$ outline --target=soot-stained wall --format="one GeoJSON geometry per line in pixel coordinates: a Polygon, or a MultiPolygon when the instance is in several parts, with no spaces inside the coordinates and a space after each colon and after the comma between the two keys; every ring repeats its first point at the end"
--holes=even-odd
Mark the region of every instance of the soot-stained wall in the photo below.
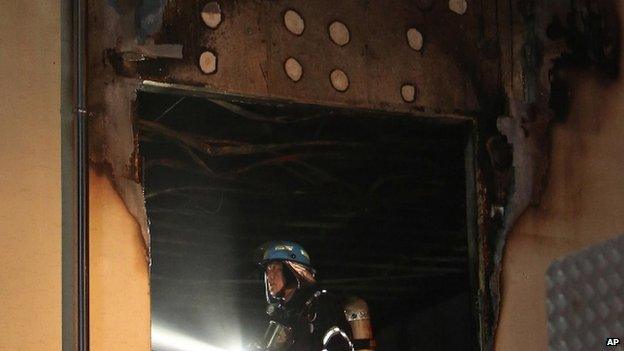
{"type": "Polygon", "coordinates": [[[499,329],[497,333],[496,350],[547,350],[546,297],[545,272],[553,260],[579,250],[585,247],[624,233],[624,189],[622,182],[624,175],[624,119],[624,81],[621,77],[616,82],[606,83],[596,76],[596,71],[575,73],[569,117],[564,123],[558,123],[553,127],[551,161],[546,190],[539,206],[529,208],[519,220],[509,236],[503,263],[502,290],[502,305],[499,329]]]}
{"type": "MultiPolygon", "coordinates": [[[[496,22],[500,12],[498,4],[470,3],[462,0],[444,1],[314,1],[236,1],[188,1],[116,2],[89,1],[89,30],[87,43],[89,55],[88,110],[90,118],[90,158],[92,162],[106,165],[114,185],[130,212],[137,219],[147,248],[149,237],[146,214],[141,186],[136,139],[132,127],[137,89],[147,85],[197,94],[223,93],[233,95],[406,113],[445,122],[475,120],[475,116],[489,116],[489,130],[495,130],[495,119],[504,105],[501,80],[503,76],[499,40],[507,31],[496,22]]],[[[482,294],[488,289],[485,283],[480,285],[482,294]]],[[[480,279],[485,282],[485,273],[480,271],[480,279]]],[[[483,228],[487,227],[487,219],[481,222],[483,228]]],[[[480,213],[487,212],[484,205],[480,213]]]]}
{"type": "MultiPolygon", "coordinates": [[[[550,24],[537,27],[561,47],[562,54],[552,58],[556,63],[549,73],[553,89],[548,96],[552,114],[556,120],[547,136],[552,147],[549,153],[546,147],[534,149],[549,157],[542,197],[521,216],[509,235],[502,267],[502,306],[495,346],[497,350],[544,350],[548,349],[545,272],[553,260],[624,232],[624,208],[621,202],[624,192],[621,180],[624,175],[623,144],[624,84],[621,72],[624,56],[621,51],[623,34],[621,26],[624,10],[624,2],[620,1],[593,2],[585,7],[580,3],[574,3],[558,16],[551,15],[550,24]]],[[[595,349],[601,348],[605,340],[600,340],[595,349]]],[[[518,155],[528,155],[530,151],[525,150],[518,155]]]]}
{"type": "Polygon", "coordinates": [[[464,1],[439,2],[331,1],[226,2],[192,1],[112,2],[89,1],[89,31],[88,35],[89,69],[88,109],[91,117],[90,150],[91,161],[110,163],[115,185],[141,225],[144,239],[148,241],[144,207],[139,194],[135,147],[131,126],[136,89],[146,80],[205,91],[311,103],[404,112],[431,117],[473,117],[483,104],[491,104],[500,94],[500,66],[496,43],[497,33],[495,6],[469,5],[464,1]]]}
{"type": "MultiPolygon", "coordinates": [[[[482,308],[492,298],[494,307],[480,316],[495,325],[497,312],[499,263],[502,258],[505,234],[529,203],[539,197],[548,159],[549,98],[552,61],[566,48],[565,42],[547,38],[551,14],[566,13],[569,2],[553,2],[546,5],[520,2],[410,1],[264,1],[184,1],[89,1],[89,74],[88,111],[90,118],[90,157],[93,163],[105,164],[114,185],[128,209],[138,222],[146,245],[149,238],[143,195],[141,190],[136,138],[132,127],[137,89],[148,86],[190,92],[197,95],[221,93],[241,96],[407,113],[446,122],[456,119],[473,121],[477,131],[477,193],[480,265],[479,277],[482,308]],[[508,142],[513,144],[513,168],[511,160],[508,142]],[[496,124],[497,117],[510,116],[496,124]]],[[[491,335],[489,326],[483,335],[491,335]]]]}
{"type": "Polygon", "coordinates": [[[90,342],[90,350],[98,351],[113,350],[150,350],[150,305],[148,268],[139,226],[129,212],[103,171],[91,168],[89,176],[89,222],[90,318],[89,322],[90,342]]]}
{"type": "Polygon", "coordinates": [[[504,26],[498,24],[499,8],[498,4],[468,3],[464,1],[354,1],[334,2],[330,1],[224,2],[186,0],[145,2],[111,1],[90,1],[88,10],[89,29],[87,42],[89,54],[88,111],[90,118],[90,157],[93,162],[109,164],[113,181],[132,214],[140,223],[145,241],[148,242],[147,222],[141,193],[135,140],[131,125],[134,112],[135,91],[147,80],[166,89],[173,86],[197,93],[222,93],[262,98],[408,113],[444,121],[472,119],[477,115],[488,116],[491,131],[504,103],[501,80],[503,76],[499,40],[506,32],[504,26]]]}
{"type": "Polygon", "coordinates": [[[494,47],[489,51],[480,49],[494,39],[493,24],[494,11],[481,5],[463,3],[465,7],[449,6],[449,2],[321,1],[287,1],[267,2],[245,1],[169,1],[159,5],[132,7],[119,1],[115,11],[106,2],[97,2],[91,12],[91,21],[99,24],[94,44],[104,56],[96,58],[121,76],[190,85],[235,94],[389,110],[454,114],[472,112],[478,110],[480,89],[493,89],[498,81],[498,58],[494,47]],[[162,21],[160,26],[152,24],[159,15],[162,21]],[[108,31],[100,31],[108,26],[117,37],[108,31]],[[481,70],[489,64],[492,70],[481,70]],[[135,15],[140,19],[134,24],[135,15]]]}

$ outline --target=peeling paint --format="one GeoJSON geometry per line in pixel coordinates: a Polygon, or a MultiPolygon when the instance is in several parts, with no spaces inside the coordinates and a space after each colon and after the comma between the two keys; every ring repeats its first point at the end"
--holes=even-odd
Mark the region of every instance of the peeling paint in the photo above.
{"type": "MultiPolygon", "coordinates": [[[[106,34],[98,37],[91,35],[88,42],[91,52],[94,47],[105,48],[116,48],[117,54],[111,49],[97,51],[104,53],[104,66],[101,58],[90,57],[89,70],[88,111],[91,118],[89,122],[89,160],[94,164],[105,165],[110,171],[110,177],[115,188],[123,200],[129,212],[140,226],[146,254],[149,258],[149,231],[142,187],[137,178],[138,173],[136,141],[132,125],[134,113],[134,101],[140,80],[116,76],[117,72],[130,70],[135,66],[144,64],[147,60],[140,47],[153,49],[158,46],[149,41],[139,45],[140,37],[135,26],[135,9],[127,4],[120,4],[115,8],[104,2],[96,2],[91,9],[91,16],[97,16],[100,18],[98,31],[106,34]],[[107,21],[100,20],[103,18],[115,19],[107,21]]],[[[176,48],[166,47],[159,47],[155,53],[169,55],[176,48]]]]}

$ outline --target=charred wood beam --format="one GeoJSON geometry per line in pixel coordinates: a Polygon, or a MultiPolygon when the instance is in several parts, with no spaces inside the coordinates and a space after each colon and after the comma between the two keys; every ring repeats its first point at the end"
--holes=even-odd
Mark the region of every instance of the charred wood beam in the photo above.
{"type": "MultiPolygon", "coordinates": [[[[414,158],[402,157],[399,155],[382,153],[378,154],[370,153],[341,153],[337,152],[317,153],[309,152],[311,153],[296,153],[279,155],[275,157],[261,160],[227,172],[227,174],[234,174],[238,175],[246,173],[259,167],[289,163],[300,163],[305,160],[312,159],[322,161],[343,161],[364,160],[369,159],[373,161],[376,159],[393,160],[403,162],[408,162],[417,165],[416,170],[410,175],[413,177],[422,177],[426,174],[449,174],[452,172],[458,172],[464,169],[457,166],[451,167],[443,166],[441,167],[440,163],[436,164],[432,161],[430,162],[423,158],[414,158]]],[[[172,162],[165,159],[161,162],[164,166],[168,166],[172,162]]],[[[150,165],[160,165],[160,160],[152,160],[150,165]]],[[[310,164],[306,164],[306,167],[310,168],[310,164]]],[[[314,171],[318,172],[318,168],[314,168],[314,171]]],[[[406,179],[409,175],[402,175],[406,179]]]]}
{"type": "MultiPolygon", "coordinates": [[[[231,175],[226,172],[219,173],[215,173],[208,167],[203,167],[200,163],[198,167],[194,167],[182,160],[170,158],[162,158],[158,159],[145,161],[145,168],[162,167],[180,171],[183,174],[170,174],[173,183],[170,189],[180,189],[184,192],[189,183],[200,183],[193,187],[202,188],[216,188],[214,184],[234,184],[241,187],[238,191],[232,191],[224,190],[227,192],[245,194],[259,194],[270,195],[281,194],[288,195],[282,189],[267,183],[258,181],[249,177],[239,177],[231,175]],[[191,176],[194,174],[203,177],[199,180],[191,176]],[[211,184],[208,186],[201,186],[205,183],[211,184]],[[183,177],[187,175],[192,175],[188,178],[183,177]],[[176,186],[179,184],[186,184],[183,186],[176,186]]],[[[189,191],[188,196],[195,195],[189,191]]],[[[157,192],[165,189],[163,189],[153,191],[157,192]]],[[[193,164],[198,164],[198,161],[193,164]]],[[[170,193],[176,192],[173,190],[170,193]]],[[[200,161],[205,164],[203,160],[200,161]]]]}
{"type": "MultiPolygon", "coordinates": [[[[352,163],[365,161],[370,162],[375,162],[380,160],[396,162],[413,165],[414,173],[419,170],[418,174],[454,174],[463,171],[463,165],[459,165],[455,162],[449,162],[446,160],[440,160],[428,159],[429,155],[421,156],[407,157],[397,153],[387,152],[380,150],[377,152],[325,152],[321,153],[317,152],[295,153],[280,155],[273,158],[268,158],[256,162],[265,162],[269,164],[284,163],[293,162],[297,160],[316,160],[325,162],[329,161],[342,162],[346,161],[352,163]]],[[[155,156],[147,160],[146,167],[149,168],[160,166],[191,170],[188,165],[177,159],[168,158],[155,156]]],[[[248,171],[247,167],[255,164],[251,163],[247,166],[241,167],[240,171],[237,169],[229,171],[229,173],[244,173],[248,171]]],[[[158,139],[149,139],[148,142],[156,142],[158,139]]],[[[145,135],[140,138],[147,138],[145,135]]]]}
{"type": "MultiPolygon", "coordinates": [[[[431,252],[432,247],[429,244],[421,248],[424,254],[411,254],[407,255],[392,253],[384,253],[379,251],[369,252],[365,254],[366,258],[385,261],[390,257],[395,261],[409,264],[413,261],[442,262],[465,262],[467,258],[466,246],[450,246],[441,244],[437,245],[446,249],[444,255],[437,255],[431,252]]],[[[187,240],[177,237],[163,237],[157,236],[152,238],[151,243],[164,247],[169,246],[173,249],[187,250],[187,248],[192,248],[198,250],[207,250],[214,249],[214,243],[201,240],[187,240]]],[[[328,255],[339,254],[347,259],[351,257],[362,257],[361,252],[345,252],[344,250],[330,249],[323,252],[328,255]]],[[[259,240],[265,238],[270,241],[270,236],[262,237],[252,236],[259,240]]],[[[199,229],[198,233],[203,234],[199,229]]]]}
{"type": "MultiPolygon", "coordinates": [[[[396,200],[409,199],[412,204],[425,201],[429,203],[435,202],[441,206],[446,203],[451,207],[459,207],[458,203],[463,199],[461,195],[462,188],[460,184],[438,183],[440,184],[427,183],[425,178],[421,181],[417,177],[412,175],[413,182],[419,182],[423,184],[407,185],[396,181],[400,179],[408,179],[408,176],[384,176],[377,179],[375,183],[370,186],[366,194],[337,193],[329,189],[316,186],[312,187],[303,185],[298,187],[282,185],[279,181],[286,179],[275,176],[270,179],[268,174],[263,182],[259,177],[238,179],[216,176],[210,179],[201,179],[185,178],[181,175],[172,174],[167,176],[172,178],[167,185],[164,181],[159,180],[158,186],[149,186],[151,194],[163,193],[172,193],[178,191],[192,197],[198,194],[187,192],[187,188],[212,188],[217,189],[219,179],[225,192],[243,195],[259,195],[286,199],[307,196],[318,199],[332,200],[335,202],[341,198],[350,201],[337,201],[345,204],[353,204],[353,200],[359,199],[368,202],[374,197],[383,203],[392,203],[396,200]],[[380,189],[388,185],[402,188],[396,197],[377,195],[380,189]],[[244,187],[237,190],[229,185],[239,185],[244,187]],[[264,187],[259,185],[264,183],[264,187]]],[[[331,185],[341,181],[330,175],[323,175],[320,181],[324,181],[331,185]]],[[[298,175],[308,177],[308,173],[302,174],[298,171],[298,175]]],[[[309,180],[308,181],[317,185],[316,181],[309,180]]],[[[397,192],[396,187],[389,190],[397,192]]]]}
{"type": "Polygon", "coordinates": [[[269,123],[288,124],[304,122],[323,117],[326,117],[334,113],[332,111],[328,111],[321,113],[305,117],[293,118],[293,114],[289,114],[281,116],[269,117],[250,111],[239,105],[222,100],[212,99],[208,99],[213,103],[238,115],[253,121],[269,123]]]}
{"type": "MultiPolygon", "coordinates": [[[[261,153],[274,153],[281,150],[299,147],[322,146],[356,146],[360,143],[352,143],[322,140],[287,143],[275,144],[220,145],[209,139],[187,133],[179,132],[164,126],[158,123],[139,119],[136,123],[141,128],[148,131],[155,132],[172,139],[180,143],[190,155],[193,160],[208,174],[213,175],[214,171],[208,167],[206,163],[193,152],[190,148],[196,149],[210,156],[247,155],[261,153]]],[[[359,189],[355,186],[344,181],[326,171],[308,164],[300,160],[292,160],[292,158],[280,158],[280,154],[276,160],[281,160],[278,164],[282,165],[286,162],[290,160],[311,170],[325,182],[334,182],[343,186],[353,192],[358,193],[359,189]]],[[[306,182],[316,186],[321,185],[310,177],[289,167],[285,168],[306,182]]]]}
{"type": "MultiPolygon", "coordinates": [[[[378,250],[367,252],[366,256],[375,259],[381,259],[391,256],[398,260],[417,260],[421,258],[425,260],[431,257],[455,258],[462,261],[467,255],[467,248],[466,243],[461,241],[460,233],[452,232],[437,232],[433,229],[425,237],[437,237],[440,241],[428,241],[410,236],[403,240],[399,238],[388,238],[389,245],[402,244],[406,245],[413,244],[415,239],[418,240],[418,249],[408,254],[401,253],[383,254],[378,250]],[[449,237],[453,239],[452,243],[448,242],[449,237]]],[[[235,234],[227,234],[209,235],[205,232],[210,229],[198,230],[191,230],[172,226],[168,229],[159,227],[154,229],[156,233],[152,238],[153,245],[168,246],[179,249],[191,247],[200,250],[215,250],[216,245],[215,240],[220,239],[232,241],[236,240],[239,243],[245,245],[272,240],[275,236],[239,233],[235,234]],[[172,233],[166,233],[170,229],[172,233]]],[[[347,257],[356,256],[360,257],[361,253],[355,251],[345,252],[339,248],[331,249],[323,248],[323,252],[334,253],[347,257]]],[[[372,243],[380,239],[373,237],[360,238],[359,244],[367,246],[367,243],[372,243]]],[[[297,234],[297,238],[306,238],[311,241],[320,238],[319,233],[308,235],[297,234]]],[[[314,245],[309,249],[317,249],[314,245]]],[[[349,238],[343,239],[348,242],[349,238]]]]}
{"type": "MultiPolygon", "coordinates": [[[[248,143],[240,141],[220,138],[218,139],[212,138],[202,135],[198,135],[190,133],[176,131],[158,122],[141,119],[135,119],[134,124],[142,131],[163,137],[174,142],[182,142],[188,145],[197,148],[200,152],[206,146],[238,146],[249,145],[248,143]]],[[[139,136],[141,141],[152,142],[158,142],[158,140],[143,134],[139,136]]]]}
{"type": "MultiPolygon", "coordinates": [[[[337,206],[337,210],[344,208],[359,208],[363,206],[369,208],[382,205],[388,207],[393,204],[400,204],[404,210],[409,210],[409,206],[425,205],[421,208],[430,208],[434,206],[440,210],[446,212],[453,209],[460,210],[463,189],[460,185],[446,184],[439,186],[426,184],[414,186],[395,183],[395,187],[385,191],[379,191],[386,185],[390,186],[390,181],[380,179],[370,187],[370,193],[362,194],[354,194],[344,191],[339,191],[339,184],[329,184],[325,187],[309,187],[290,185],[281,185],[278,178],[261,182],[255,179],[248,183],[231,182],[226,178],[217,177],[211,181],[194,181],[187,179],[172,182],[172,184],[164,184],[161,180],[158,187],[150,185],[147,194],[147,199],[166,194],[210,201],[212,199],[203,197],[207,191],[222,191],[233,195],[232,200],[245,202],[256,201],[266,198],[280,200],[286,203],[297,204],[297,201],[306,200],[301,205],[308,205],[311,201],[322,202],[329,206],[337,206]],[[260,184],[266,185],[261,188],[260,184]]],[[[359,210],[346,213],[338,210],[335,217],[349,217],[361,215],[359,210]]]]}
{"type": "MultiPolygon", "coordinates": [[[[200,151],[204,151],[208,155],[218,156],[222,155],[240,155],[283,150],[295,147],[318,146],[339,146],[353,148],[358,148],[358,151],[364,151],[368,154],[386,154],[390,157],[418,152],[423,156],[430,157],[434,165],[442,161],[448,160],[450,164],[460,164],[456,161],[461,161],[463,154],[461,143],[454,139],[445,139],[441,136],[429,139],[421,137],[417,138],[411,138],[395,136],[383,138],[379,140],[353,141],[323,140],[307,140],[285,143],[253,144],[244,141],[211,137],[175,130],[161,123],[143,119],[135,119],[135,125],[143,132],[160,136],[173,141],[181,140],[200,151]],[[228,148],[234,146],[240,146],[240,148],[228,148]],[[216,151],[212,152],[212,146],[216,151]]],[[[142,133],[139,137],[141,141],[156,142],[158,141],[142,133]]]]}
{"type": "MultiPolygon", "coordinates": [[[[252,227],[258,229],[251,235],[237,232],[235,237],[239,240],[258,238],[258,240],[262,238],[257,232],[268,228],[282,227],[284,222],[312,222],[335,226],[347,223],[355,229],[359,228],[357,223],[331,220],[331,217],[322,216],[305,218],[293,216],[289,218],[275,218],[275,215],[245,214],[238,216],[230,216],[223,212],[218,215],[207,217],[203,211],[195,210],[190,213],[179,210],[151,210],[147,212],[150,217],[155,237],[173,230],[178,235],[183,235],[191,237],[217,238],[208,234],[205,230],[229,231],[234,223],[240,228],[252,227]],[[204,228],[203,236],[198,229],[192,227],[204,228]]],[[[407,242],[417,238],[421,239],[429,237],[433,239],[451,238],[465,241],[465,233],[460,225],[452,226],[450,224],[444,227],[440,226],[438,222],[444,220],[449,221],[446,217],[435,220],[414,215],[409,217],[399,216],[375,216],[367,218],[367,223],[363,225],[373,232],[389,233],[383,228],[392,228],[399,225],[409,229],[409,233],[419,233],[418,235],[402,234],[407,242]],[[375,224],[375,228],[370,227],[375,224]]],[[[319,237],[320,233],[310,234],[306,232],[300,232],[297,237],[319,237]]],[[[331,240],[339,240],[342,238],[338,237],[331,240]]]]}
{"type": "MultiPolygon", "coordinates": [[[[221,186],[181,186],[155,190],[145,194],[145,199],[149,201],[148,212],[152,214],[165,215],[175,215],[179,214],[188,216],[199,215],[203,212],[199,206],[212,206],[215,200],[221,201],[221,194],[227,194],[228,200],[234,203],[257,201],[269,201],[273,204],[277,203],[292,207],[292,202],[299,202],[305,205],[312,203],[323,203],[326,208],[331,208],[336,212],[346,208],[350,209],[364,207],[363,203],[354,199],[325,197],[324,192],[301,190],[287,191],[283,189],[272,189],[269,185],[263,189],[257,188],[248,188],[221,186]],[[176,203],[164,202],[157,198],[165,195],[196,201],[197,205],[194,209],[182,206],[176,203]],[[211,193],[219,197],[210,197],[211,193]]],[[[344,218],[348,218],[345,214],[344,218]]]]}
{"type": "Polygon", "coordinates": [[[299,154],[285,154],[287,155],[282,155],[272,158],[261,160],[250,164],[240,168],[229,171],[228,173],[234,175],[240,175],[251,171],[257,168],[262,167],[274,165],[280,165],[285,163],[289,163],[297,161],[307,157],[311,157],[313,155],[299,154]]]}
{"type": "MultiPolygon", "coordinates": [[[[202,187],[194,186],[184,186],[180,187],[176,187],[157,190],[146,194],[145,196],[145,200],[149,200],[155,197],[163,195],[172,194],[179,194],[188,195],[184,193],[198,194],[202,194],[199,196],[205,196],[205,193],[215,192],[216,193],[240,193],[244,194],[255,193],[254,191],[238,188],[218,187],[200,186],[202,187]]],[[[150,212],[155,210],[158,212],[158,208],[150,208],[150,212]]]]}
{"type": "Polygon", "coordinates": [[[309,193],[299,193],[291,196],[279,193],[267,194],[239,188],[221,187],[190,187],[163,189],[145,194],[148,205],[148,214],[153,223],[183,223],[184,220],[195,219],[207,225],[231,221],[242,223],[273,224],[275,215],[280,215],[280,220],[329,223],[349,223],[353,225],[363,222],[375,225],[394,225],[400,223],[416,226],[421,229],[439,226],[439,230],[448,232],[460,230],[463,223],[463,212],[449,203],[442,203],[427,196],[417,199],[394,199],[392,202],[377,198],[365,199],[328,199],[309,193]],[[224,207],[218,216],[203,217],[205,208],[214,208],[220,202],[224,207]],[[264,219],[274,218],[268,222],[264,219]]]}
{"type": "MultiPolygon", "coordinates": [[[[363,206],[361,212],[344,214],[341,221],[336,223],[347,223],[349,219],[360,219],[366,221],[367,225],[390,226],[397,224],[410,224],[415,225],[420,228],[427,228],[439,226],[442,231],[452,231],[456,228],[461,229],[461,223],[455,223],[455,217],[450,217],[448,211],[441,211],[442,207],[430,208],[426,208],[427,203],[423,203],[418,206],[414,206],[408,210],[385,215],[375,215],[371,213],[363,206]]],[[[280,213],[268,209],[264,211],[261,209],[245,211],[243,209],[239,216],[235,218],[225,213],[209,218],[212,223],[218,223],[219,220],[227,219],[231,222],[246,223],[254,223],[260,225],[272,225],[279,224],[279,219],[269,219],[280,213]]],[[[185,221],[192,217],[199,219],[205,219],[204,206],[196,205],[192,207],[180,208],[176,206],[172,207],[166,207],[152,206],[148,211],[149,217],[158,216],[160,222],[165,216],[186,217],[186,219],[179,218],[178,223],[185,221]]],[[[300,220],[312,217],[295,214],[284,214],[282,215],[292,218],[292,220],[300,220]]],[[[337,211],[341,208],[331,209],[337,211]]],[[[153,217],[152,222],[156,223],[153,217]]]]}
{"type": "Polygon", "coordinates": [[[461,198],[453,197],[445,198],[443,194],[427,193],[425,189],[418,189],[407,194],[404,190],[401,196],[385,197],[375,194],[358,196],[347,193],[341,194],[337,187],[331,193],[314,188],[289,190],[282,188],[272,188],[269,184],[265,189],[222,185],[218,186],[200,185],[202,186],[183,186],[152,190],[145,195],[150,215],[165,217],[169,215],[180,215],[184,216],[203,215],[202,207],[214,207],[215,202],[220,202],[225,194],[227,208],[237,207],[243,215],[257,213],[273,214],[277,212],[300,218],[304,212],[314,216],[318,214],[344,222],[359,218],[370,220],[382,219],[375,211],[387,212],[383,219],[401,219],[401,217],[428,216],[424,220],[446,217],[445,223],[451,224],[453,220],[460,226],[462,211],[457,205],[461,198]],[[192,200],[193,206],[182,205],[192,200]],[[166,195],[166,198],[158,199],[166,195]]]}
{"type": "MultiPolygon", "coordinates": [[[[258,161],[254,163],[228,171],[216,174],[200,159],[195,161],[200,167],[194,167],[183,161],[177,159],[167,158],[149,160],[145,163],[146,168],[163,167],[206,176],[205,179],[186,177],[184,181],[180,180],[172,175],[172,185],[182,182],[186,183],[193,182],[199,184],[206,182],[214,184],[215,180],[220,180],[224,183],[236,183],[250,187],[255,186],[266,190],[267,180],[261,182],[258,177],[237,177],[262,167],[273,166],[282,167],[290,173],[296,172],[296,176],[314,186],[298,192],[303,193],[324,194],[328,197],[335,197],[335,193],[327,191],[323,192],[311,190],[319,187],[319,183],[308,176],[304,173],[297,171],[292,167],[283,167],[287,163],[303,164],[301,160],[314,157],[316,155],[296,154],[289,154],[258,161]]],[[[405,181],[418,181],[418,187],[410,186],[410,192],[417,197],[427,197],[447,191],[450,187],[461,189],[463,183],[459,182],[453,183],[450,174],[457,174],[458,170],[447,169],[439,170],[440,174],[431,174],[422,167],[410,174],[392,175],[385,175],[381,176],[369,186],[368,194],[372,194],[387,185],[405,181]]],[[[315,168],[313,173],[321,177],[321,181],[339,182],[344,183],[335,176],[325,171],[315,168]]],[[[264,194],[289,194],[279,190],[279,184],[274,184],[275,189],[269,192],[265,191],[264,194]]],[[[439,198],[456,205],[456,201],[450,196],[439,196],[439,198]]],[[[309,163],[306,163],[307,173],[311,172],[309,163]]],[[[347,188],[354,188],[350,184],[347,188]]]]}
{"type": "Polygon", "coordinates": [[[178,142],[181,142],[209,156],[221,156],[248,155],[262,153],[267,153],[300,147],[337,146],[356,147],[362,145],[361,143],[320,140],[298,142],[284,143],[254,144],[242,143],[232,144],[230,140],[217,140],[189,133],[176,131],[159,123],[137,118],[135,122],[139,129],[148,132],[155,133],[178,142]]]}
{"type": "MultiPolygon", "coordinates": [[[[235,224],[241,230],[254,230],[254,235],[249,238],[257,237],[258,231],[266,231],[271,232],[276,228],[290,228],[333,229],[350,228],[356,231],[363,230],[370,233],[378,233],[382,235],[394,234],[394,236],[406,235],[406,241],[420,239],[434,240],[447,239],[460,240],[465,234],[458,228],[437,228],[445,218],[439,218],[434,221],[430,219],[417,216],[413,218],[393,218],[377,221],[369,221],[360,225],[348,222],[327,220],[321,217],[313,218],[299,218],[295,217],[285,218],[275,218],[276,214],[261,215],[257,216],[249,215],[243,215],[239,217],[218,218],[222,215],[210,215],[211,219],[206,218],[208,214],[204,208],[198,208],[189,216],[186,210],[177,210],[170,213],[184,218],[165,221],[160,219],[156,221],[152,218],[162,212],[153,210],[148,213],[156,231],[166,231],[162,225],[167,224],[180,234],[189,221],[195,226],[201,226],[209,230],[216,231],[231,230],[231,226],[235,224]],[[405,229],[395,234],[390,232],[401,228],[409,228],[407,233],[405,229]],[[419,233],[412,236],[408,233],[419,233]]],[[[204,237],[216,239],[214,235],[205,232],[204,237]]],[[[247,237],[238,232],[237,238],[241,240],[247,237]]],[[[340,238],[325,238],[340,241],[340,238]]],[[[206,208],[214,208],[216,205],[206,208]]],[[[188,235],[193,235],[191,231],[188,235]]]]}
{"type": "Polygon", "coordinates": [[[202,159],[202,158],[197,155],[190,147],[183,143],[179,143],[185,150],[194,162],[201,168],[203,172],[209,175],[215,175],[215,173],[202,159]]]}

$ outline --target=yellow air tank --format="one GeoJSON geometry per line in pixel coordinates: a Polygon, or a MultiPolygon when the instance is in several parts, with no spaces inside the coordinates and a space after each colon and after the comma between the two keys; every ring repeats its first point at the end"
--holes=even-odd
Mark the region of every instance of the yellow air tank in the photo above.
{"type": "Polygon", "coordinates": [[[359,297],[351,296],[346,299],[344,303],[344,310],[346,318],[350,325],[352,332],[354,349],[364,351],[374,351],[376,344],[374,338],[369,311],[367,303],[359,297]]]}

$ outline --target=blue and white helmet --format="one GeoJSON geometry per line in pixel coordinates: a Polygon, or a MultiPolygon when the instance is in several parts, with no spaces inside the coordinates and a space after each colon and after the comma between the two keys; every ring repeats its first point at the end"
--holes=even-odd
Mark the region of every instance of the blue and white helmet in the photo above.
{"type": "Polygon", "coordinates": [[[297,243],[289,241],[272,241],[264,244],[260,247],[261,253],[261,258],[258,263],[263,266],[272,261],[292,261],[304,265],[314,273],[314,269],[312,268],[309,255],[301,245],[297,243]]]}
{"type": "MultiPolygon", "coordinates": [[[[310,257],[303,247],[297,243],[289,241],[273,241],[263,244],[259,249],[257,263],[264,267],[271,262],[278,261],[283,263],[286,268],[293,274],[297,282],[297,287],[300,288],[304,285],[312,285],[316,283],[315,272],[311,265],[310,257]]],[[[272,297],[269,293],[268,284],[265,274],[265,290],[267,302],[272,303],[280,299],[272,297]]]]}

